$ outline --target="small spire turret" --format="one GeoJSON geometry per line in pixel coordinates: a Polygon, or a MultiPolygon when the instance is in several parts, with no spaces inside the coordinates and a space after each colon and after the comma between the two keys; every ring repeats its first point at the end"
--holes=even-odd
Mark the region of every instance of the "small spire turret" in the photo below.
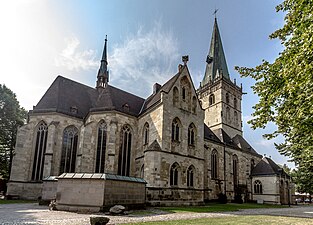
{"type": "Polygon", "coordinates": [[[100,68],[99,67],[97,78],[97,88],[105,88],[107,86],[109,79],[109,71],[107,69],[108,62],[107,61],[107,34],[105,40],[104,48],[102,56],[100,68]]]}

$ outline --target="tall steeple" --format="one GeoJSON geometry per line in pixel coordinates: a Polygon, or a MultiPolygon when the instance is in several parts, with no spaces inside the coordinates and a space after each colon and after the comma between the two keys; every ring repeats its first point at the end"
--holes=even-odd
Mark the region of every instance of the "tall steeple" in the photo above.
{"type": "Polygon", "coordinates": [[[102,88],[106,87],[107,84],[109,80],[109,71],[107,69],[108,62],[107,61],[107,37],[106,35],[105,41],[104,48],[102,56],[100,68],[99,67],[97,78],[97,88],[102,88]]]}
{"type": "MultiPolygon", "coordinates": [[[[221,129],[225,132],[232,138],[243,133],[242,128],[242,113],[241,108],[242,92],[242,88],[236,85],[236,82],[231,82],[223,48],[216,17],[215,19],[210,47],[206,62],[206,69],[204,77],[198,90],[198,96],[202,103],[202,107],[205,111],[204,123],[214,132],[219,133],[221,129]]],[[[217,10],[213,13],[216,15],[217,10]]]]}
{"type": "Polygon", "coordinates": [[[219,31],[216,16],[215,18],[214,26],[213,30],[210,47],[208,55],[206,61],[206,63],[207,61],[205,74],[201,83],[201,86],[203,86],[211,81],[213,81],[217,78],[222,76],[223,77],[229,79],[229,75],[225,56],[219,31]]]}

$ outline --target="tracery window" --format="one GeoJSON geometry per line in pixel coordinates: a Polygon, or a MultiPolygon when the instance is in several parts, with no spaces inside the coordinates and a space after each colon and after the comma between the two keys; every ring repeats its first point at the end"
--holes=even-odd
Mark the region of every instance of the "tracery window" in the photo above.
{"type": "Polygon", "coordinates": [[[176,141],[179,142],[180,140],[180,123],[178,119],[179,118],[175,118],[172,123],[172,141],[176,141]]]}
{"type": "Polygon", "coordinates": [[[104,173],[105,163],[106,146],[107,134],[107,127],[105,122],[103,121],[102,120],[99,124],[98,129],[98,137],[97,146],[96,165],[95,172],[98,173],[104,173]]]}
{"type": "Polygon", "coordinates": [[[129,176],[130,172],[130,166],[131,150],[132,138],[132,134],[131,130],[129,126],[125,125],[122,129],[121,134],[121,144],[119,152],[118,171],[118,175],[127,176],[129,176]]]}
{"type": "Polygon", "coordinates": [[[193,187],[194,185],[194,172],[195,170],[193,166],[191,164],[187,170],[187,186],[189,187],[193,187]]]}
{"type": "Polygon", "coordinates": [[[170,173],[170,185],[173,186],[177,186],[178,184],[179,169],[179,165],[176,163],[175,163],[171,166],[170,173]]]}
{"type": "Polygon", "coordinates": [[[211,175],[212,179],[217,179],[218,177],[218,154],[216,150],[214,149],[211,154],[211,175]]]}
{"type": "Polygon", "coordinates": [[[143,140],[144,145],[148,145],[149,141],[149,124],[147,123],[145,123],[144,127],[143,131],[144,129],[143,140]]]}
{"type": "Polygon", "coordinates": [[[257,180],[254,182],[254,193],[257,194],[262,194],[263,192],[262,188],[262,184],[261,181],[257,180]]]}
{"type": "Polygon", "coordinates": [[[45,122],[40,122],[38,127],[37,125],[37,128],[36,141],[34,159],[33,163],[32,178],[30,179],[35,180],[42,180],[44,163],[44,156],[46,149],[47,138],[48,132],[48,128],[45,122]]]}
{"type": "Polygon", "coordinates": [[[76,158],[78,139],[78,130],[77,128],[73,126],[69,126],[64,130],[63,135],[62,152],[61,156],[60,173],[73,173],[75,172],[76,158]]]}
{"type": "Polygon", "coordinates": [[[193,146],[195,145],[195,133],[196,133],[194,124],[193,123],[189,125],[188,130],[188,145],[193,146]]]}

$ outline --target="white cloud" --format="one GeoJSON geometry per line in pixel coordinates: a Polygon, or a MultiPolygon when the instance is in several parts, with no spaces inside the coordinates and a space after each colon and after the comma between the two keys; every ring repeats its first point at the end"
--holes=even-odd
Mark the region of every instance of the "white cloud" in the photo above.
{"type": "Polygon", "coordinates": [[[120,88],[144,97],[148,96],[151,92],[152,85],[156,82],[162,84],[169,78],[174,75],[176,67],[175,64],[178,63],[178,44],[171,31],[165,31],[161,23],[155,23],[155,26],[149,31],[145,32],[140,27],[137,33],[127,38],[123,43],[113,47],[113,54],[108,57],[110,73],[110,78],[113,84],[120,88]]]}
{"type": "Polygon", "coordinates": [[[96,53],[94,50],[90,49],[82,51],[79,51],[79,49],[80,41],[75,37],[69,37],[71,38],[66,38],[65,41],[67,45],[66,47],[59,55],[55,60],[55,62],[56,66],[60,67],[64,66],[65,67],[69,70],[73,70],[77,71],[84,70],[88,70],[98,68],[99,64],[98,60],[95,60],[96,53]]]}

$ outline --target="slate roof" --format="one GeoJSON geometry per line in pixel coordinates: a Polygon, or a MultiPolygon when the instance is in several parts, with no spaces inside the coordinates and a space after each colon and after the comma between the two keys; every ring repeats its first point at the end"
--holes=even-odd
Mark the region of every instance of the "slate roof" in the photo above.
{"type": "Polygon", "coordinates": [[[88,86],[79,83],[61,76],[58,76],[51,85],[38,103],[33,109],[32,113],[51,112],[57,112],[73,116],[78,118],[82,118],[86,116],[89,111],[89,109],[93,107],[94,99],[96,99],[97,94],[97,90],[88,86]],[[77,113],[71,112],[71,107],[77,107],[77,113]]]}
{"type": "Polygon", "coordinates": [[[52,112],[57,112],[80,118],[84,118],[91,111],[95,111],[116,110],[131,115],[135,116],[139,115],[140,111],[144,102],[144,99],[109,85],[105,88],[101,88],[98,90],[63,77],[62,76],[58,76],[41,99],[31,113],[52,112]],[[73,107],[77,109],[77,113],[73,112],[73,107]]]}
{"type": "Polygon", "coordinates": [[[214,134],[218,137],[220,141],[227,145],[227,146],[240,150],[240,149],[233,141],[227,133],[221,128],[218,129],[213,131],[214,134]]]}
{"type": "Polygon", "coordinates": [[[201,83],[204,85],[217,78],[218,74],[228,79],[229,79],[229,74],[225,56],[222,44],[220,33],[218,27],[217,20],[215,17],[215,20],[213,30],[210,47],[209,51],[206,62],[207,61],[205,74],[201,83]]]}
{"type": "Polygon", "coordinates": [[[220,140],[209,127],[205,124],[204,125],[204,139],[210,140],[215,142],[222,143],[220,140]]]}
{"type": "Polygon", "coordinates": [[[215,138],[216,136],[219,140],[221,142],[232,148],[245,152],[256,155],[256,156],[260,156],[246,140],[240,135],[236,135],[236,136],[232,138],[221,128],[213,131],[210,131],[215,134],[215,138]]]}
{"type": "Polygon", "coordinates": [[[156,104],[161,100],[161,92],[163,92],[168,93],[171,89],[174,84],[178,78],[180,74],[181,73],[178,73],[174,76],[163,85],[156,93],[149,96],[145,101],[140,112],[140,114],[144,113],[145,112],[150,108],[156,104]]]}
{"type": "Polygon", "coordinates": [[[242,136],[237,134],[236,136],[232,138],[233,143],[237,145],[238,147],[244,151],[254,154],[260,155],[253,149],[253,148],[242,136]]]}
{"type": "Polygon", "coordinates": [[[137,116],[139,115],[141,109],[144,102],[144,99],[142,98],[127,92],[117,88],[110,85],[108,85],[104,88],[99,90],[95,105],[96,106],[90,109],[91,112],[98,111],[114,110],[122,112],[130,115],[137,116]]]}
{"type": "Polygon", "coordinates": [[[282,175],[290,177],[289,176],[289,175],[285,173],[283,169],[276,164],[273,160],[267,157],[264,157],[253,169],[251,173],[252,176],[267,175],[282,175]]]}

